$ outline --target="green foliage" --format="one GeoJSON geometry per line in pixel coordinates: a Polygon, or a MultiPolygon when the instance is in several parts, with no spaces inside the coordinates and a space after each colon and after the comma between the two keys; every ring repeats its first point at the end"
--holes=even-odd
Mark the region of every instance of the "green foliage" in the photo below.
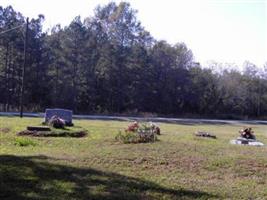
{"type": "Polygon", "coordinates": [[[127,131],[123,132],[119,131],[119,132],[115,137],[116,140],[119,141],[120,141],[124,143],[138,143],[139,137],[135,132],[127,131]]]}
{"type": "Polygon", "coordinates": [[[36,146],[37,144],[32,140],[28,138],[24,138],[20,137],[19,138],[15,138],[15,140],[14,145],[23,147],[32,146],[36,146]]]}

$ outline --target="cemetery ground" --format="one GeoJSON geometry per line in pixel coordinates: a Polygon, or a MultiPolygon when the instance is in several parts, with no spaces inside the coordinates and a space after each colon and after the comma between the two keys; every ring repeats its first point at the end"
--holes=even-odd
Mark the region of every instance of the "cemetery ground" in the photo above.
{"type": "MultiPolygon", "coordinates": [[[[238,132],[245,124],[188,124],[158,123],[161,129],[162,135],[158,136],[159,141],[154,143],[124,144],[119,143],[114,139],[119,130],[124,130],[129,122],[115,121],[85,120],[73,120],[77,129],[82,128],[88,130],[88,136],[79,138],[65,137],[43,137],[17,136],[16,133],[23,130],[29,125],[39,125],[42,119],[34,118],[0,117],[0,199],[117,199],[267,199],[267,147],[240,146],[228,144],[230,140],[238,137],[238,132]],[[203,130],[216,134],[217,139],[203,138],[194,136],[194,132],[203,130]],[[17,145],[19,140],[26,140],[25,145],[17,145]]],[[[251,125],[259,140],[267,145],[267,132],[266,125],[251,125]]]]}

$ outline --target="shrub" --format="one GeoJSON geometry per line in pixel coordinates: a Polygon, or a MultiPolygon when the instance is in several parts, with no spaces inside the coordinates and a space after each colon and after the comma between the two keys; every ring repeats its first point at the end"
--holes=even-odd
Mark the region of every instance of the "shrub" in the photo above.
{"type": "Polygon", "coordinates": [[[136,122],[130,124],[127,129],[123,132],[120,131],[116,136],[115,139],[121,142],[126,143],[142,143],[153,142],[157,140],[157,139],[156,135],[160,133],[160,128],[156,129],[156,127],[158,127],[151,123],[142,123],[140,124],[136,122]]]}
{"type": "Polygon", "coordinates": [[[116,136],[115,139],[118,141],[125,143],[138,143],[138,135],[134,132],[129,131],[125,131],[124,133],[120,131],[119,132],[116,136]]]}
{"type": "Polygon", "coordinates": [[[14,144],[18,146],[24,146],[22,147],[29,146],[36,146],[36,143],[28,138],[16,138],[14,144]]]}

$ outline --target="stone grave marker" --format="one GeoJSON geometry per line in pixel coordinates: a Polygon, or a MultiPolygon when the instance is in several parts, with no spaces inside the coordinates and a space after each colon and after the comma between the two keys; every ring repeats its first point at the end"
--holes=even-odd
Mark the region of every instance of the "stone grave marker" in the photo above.
{"type": "Polygon", "coordinates": [[[54,109],[46,109],[45,112],[45,123],[48,123],[49,121],[53,116],[57,116],[64,120],[66,123],[66,125],[73,125],[72,122],[72,110],[63,109],[59,109],[58,108],[54,109]]]}

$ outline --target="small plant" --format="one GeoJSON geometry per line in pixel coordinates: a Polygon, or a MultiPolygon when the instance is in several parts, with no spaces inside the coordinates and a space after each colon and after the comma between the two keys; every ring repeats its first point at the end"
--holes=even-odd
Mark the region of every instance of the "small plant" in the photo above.
{"type": "Polygon", "coordinates": [[[138,143],[138,139],[137,135],[133,132],[127,131],[123,132],[119,131],[119,132],[116,136],[115,138],[116,140],[126,144],[127,143],[138,143]]]}
{"type": "Polygon", "coordinates": [[[139,123],[135,122],[131,124],[130,124],[127,129],[123,132],[120,131],[116,136],[115,139],[124,143],[142,143],[153,142],[157,140],[156,134],[160,134],[160,129],[155,124],[151,123],[139,123]]]}
{"type": "Polygon", "coordinates": [[[36,143],[28,138],[16,138],[14,143],[15,145],[24,147],[29,146],[36,146],[36,143]]]}

